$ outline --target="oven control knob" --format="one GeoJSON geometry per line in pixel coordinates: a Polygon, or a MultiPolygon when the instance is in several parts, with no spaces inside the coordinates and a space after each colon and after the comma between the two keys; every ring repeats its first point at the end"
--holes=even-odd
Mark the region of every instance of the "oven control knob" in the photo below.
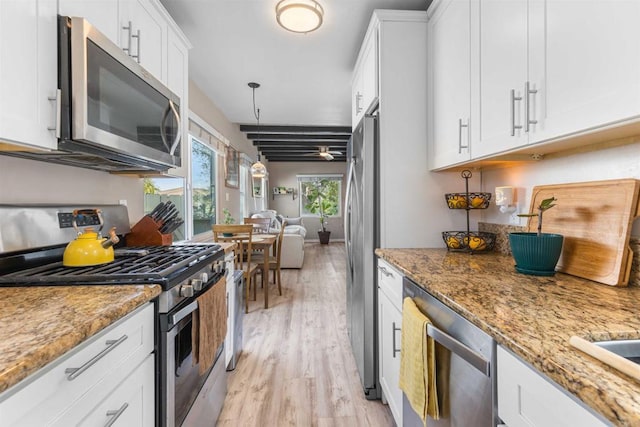
{"type": "Polygon", "coordinates": [[[204,272],[200,274],[200,279],[203,283],[207,283],[209,279],[208,273],[204,272]]]}
{"type": "Polygon", "coordinates": [[[201,291],[203,287],[203,281],[199,279],[192,279],[190,282],[190,284],[195,291],[201,291]]]}
{"type": "Polygon", "coordinates": [[[180,286],[179,293],[180,297],[190,297],[194,296],[194,288],[192,285],[188,284],[189,285],[184,285],[180,286]]]}

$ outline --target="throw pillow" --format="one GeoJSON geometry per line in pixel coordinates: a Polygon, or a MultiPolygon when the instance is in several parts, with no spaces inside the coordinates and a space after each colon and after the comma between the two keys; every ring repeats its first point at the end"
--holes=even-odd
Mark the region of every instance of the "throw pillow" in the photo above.
{"type": "Polygon", "coordinates": [[[302,225],[302,217],[297,217],[293,218],[286,218],[287,224],[288,225],[302,225]]]}

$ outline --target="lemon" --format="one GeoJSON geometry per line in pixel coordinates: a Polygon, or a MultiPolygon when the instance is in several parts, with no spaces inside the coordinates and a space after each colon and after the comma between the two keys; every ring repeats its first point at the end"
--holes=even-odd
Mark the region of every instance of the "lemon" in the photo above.
{"type": "Polygon", "coordinates": [[[474,237],[472,238],[471,238],[468,245],[471,250],[482,250],[486,249],[486,244],[485,240],[479,237],[474,237]]]}
{"type": "Polygon", "coordinates": [[[475,208],[477,208],[483,205],[484,201],[485,200],[481,197],[475,196],[477,197],[473,197],[470,202],[472,207],[475,208]]]}
{"type": "Polygon", "coordinates": [[[451,236],[447,238],[446,243],[448,247],[453,249],[457,249],[461,246],[460,245],[458,241],[454,236],[451,236]]]}
{"type": "Polygon", "coordinates": [[[468,207],[467,206],[467,202],[466,197],[462,196],[454,196],[448,199],[448,204],[449,208],[456,208],[460,209],[468,207]]]}

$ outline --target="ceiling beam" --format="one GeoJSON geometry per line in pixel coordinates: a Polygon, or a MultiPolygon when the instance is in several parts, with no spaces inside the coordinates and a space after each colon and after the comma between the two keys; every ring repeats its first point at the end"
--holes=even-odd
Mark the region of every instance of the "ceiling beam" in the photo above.
{"type": "Polygon", "coordinates": [[[247,138],[251,140],[261,139],[270,140],[301,140],[320,140],[349,141],[350,135],[322,134],[285,134],[281,133],[275,134],[247,133],[247,138]]]}
{"type": "Polygon", "coordinates": [[[304,126],[282,125],[240,125],[240,132],[255,132],[262,133],[266,132],[277,133],[320,133],[343,134],[351,135],[352,131],[351,127],[345,126],[304,126]]]}
{"type": "Polygon", "coordinates": [[[340,148],[346,147],[348,141],[289,141],[267,140],[260,140],[256,141],[252,141],[254,146],[267,146],[290,147],[300,147],[317,148],[317,146],[326,146],[340,148]]]}
{"type": "MultiPolygon", "coordinates": [[[[269,147],[264,147],[259,150],[264,153],[273,152],[284,152],[295,153],[316,152],[320,151],[315,147],[300,147],[278,146],[267,146],[269,147]]],[[[330,151],[338,151],[346,154],[346,147],[340,148],[327,150],[330,151]]]]}
{"type": "MultiPolygon", "coordinates": [[[[326,162],[328,161],[321,158],[309,157],[284,157],[286,158],[278,157],[274,157],[267,160],[270,162],[326,162]]],[[[331,160],[331,162],[346,162],[346,159],[335,158],[334,160],[331,160]]]]}

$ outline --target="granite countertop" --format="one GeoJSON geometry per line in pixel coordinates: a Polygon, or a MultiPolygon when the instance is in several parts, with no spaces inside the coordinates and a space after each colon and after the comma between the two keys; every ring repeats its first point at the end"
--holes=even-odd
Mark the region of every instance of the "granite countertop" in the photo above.
{"type": "Polygon", "coordinates": [[[513,258],[493,253],[471,255],[466,253],[448,252],[444,249],[377,249],[376,254],[390,263],[441,301],[493,337],[497,343],[507,348],[574,395],[617,426],[640,426],[640,382],[606,365],[571,346],[568,341],[573,334],[591,341],[626,338],[640,338],[640,287],[616,288],[560,273],[552,277],[527,276],[515,272],[513,258]]]}
{"type": "Polygon", "coordinates": [[[0,299],[2,306],[0,313],[0,393],[38,370],[109,325],[160,294],[162,288],[157,285],[127,285],[125,286],[54,286],[10,287],[0,288],[0,299]]]}

